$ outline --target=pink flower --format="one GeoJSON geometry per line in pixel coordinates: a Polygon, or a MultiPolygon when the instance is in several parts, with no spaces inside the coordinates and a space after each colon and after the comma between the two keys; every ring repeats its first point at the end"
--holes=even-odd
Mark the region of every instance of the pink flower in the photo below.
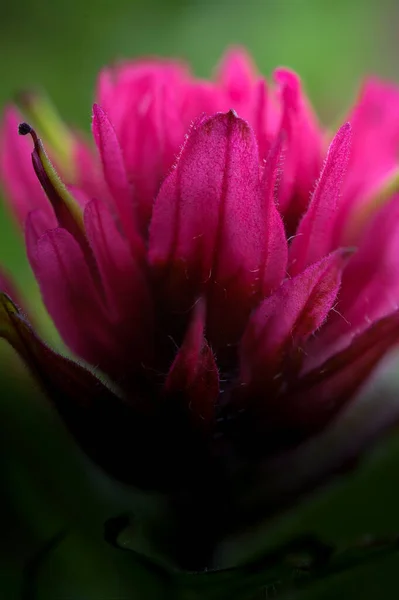
{"type": "Polygon", "coordinates": [[[68,131],[68,161],[63,161],[50,139],[49,149],[62,177],[54,170],[34,129],[24,123],[18,130],[33,137],[33,170],[30,163],[31,144],[16,135],[19,115],[13,106],[5,111],[1,164],[4,185],[25,235],[28,256],[46,306],[67,347],[94,370],[56,354],[41,341],[11,300],[2,295],[0,332],[29,364],[83,449],[111,475],[127,483],[162,491],[202,490],[201,494],[228,499],[230,508],[223,521],[226,532],[246,512],[271,514],[283,502],[346,464],[369,441],[398,418],[398,402],[364,420],[358,393],[383,356],[399,341],[399,207],[397,154],[399,147],[399,89],[375,80],[367,82],[350,118],[328,143],[296,76],[285,68],[276,70],[274,87],[266,84],[241,50],[227,54],[214,82],[197,81],[182,64],[152,60],[124,64],[101,72],[93,115],[94,150],[68,131]],[[358,425],[305,467],[296,463],[308,447],[322,448],[323,440],[359,405],[358,425]],[[284,464],[295,464],[295,478],[284,469],[284,464]]]}

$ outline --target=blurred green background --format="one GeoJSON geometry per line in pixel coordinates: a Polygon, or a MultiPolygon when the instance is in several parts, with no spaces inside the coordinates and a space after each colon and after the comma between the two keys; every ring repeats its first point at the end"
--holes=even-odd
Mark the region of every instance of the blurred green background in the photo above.
{"type": "MultiPolygon", "coordinates": [[[[298,71],[324,123],[335,121],[349,106],[364,75],[371,72],[397,81],[399,6],[396,0],[338,0],[334,2],[311,0],[118,0],[23,0],[2,2],[0,25],[0,105],[7,103],[18,90],[40,85],[47,90],[67,122],[88,131],[96,73],[105,63],[121,58],[153,54],[188,59],[197,75],[209,76],[226,46],[243,43],[252,53],[260,71],[269,75],[275,66],[284,64],[298,71]]],[[[157,587],[148,588],[152,575],[133,562],[132,556],[107,547],[102,540],[102,522],[119,512],[129,503],[129,496],[112,486],[84,460],[38,393],[34,394],[33,385],[10,351],[1,343],[0,432],[1,501],[0,528],[0,598],[11,600],[22,598],[22,569],[45,541],[64,527],[71,533],[42,566],[38,577],[39,599],[88,599],[163,598],[157,587]]],[[[364,533],[399,532],[399,441],[394,439],[381,445],[346,484],[323,492],[289,521],[291,529],[316,530],[329,539],[346,540],[364,533]]],[[[342,576],[314,590],[312,598],[397,598],[399,557],[393,557],[383,563],[342,576]]],[[[37,305],[38,295],[24,255],[21,238],[3,206],[0,211],[0,260],[14,275],[29,302],[37,305]]]]}

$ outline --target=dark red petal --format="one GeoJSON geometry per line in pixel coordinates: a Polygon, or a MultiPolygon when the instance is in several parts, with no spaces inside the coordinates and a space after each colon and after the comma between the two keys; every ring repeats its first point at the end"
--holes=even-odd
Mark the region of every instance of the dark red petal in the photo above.
{"type": "Polygon", "coordinates": [[[185,337],[168,374],[165,384],[165,392],[179,401],[188,412],[191,418],[202,428],[206,430],[214,423],[216,402],[219,394],[219,380],[217,367],[213,353],[204,337],[205,315],[205,305],[203,299],[200,299],[194,308],[192,318],[185,337]]]}
{"type": "Polygon", "coordinates": [[[156,487],[165,476],[162,471],[166,471],[168,462],[159,456],[158,446],[154,445],[154,431],[160,424],[147,419],[132,407],[133,398],[126,402],[117,391],[112,389],[93,373],[79,364],[58,354],[48,347],[36,334],[24,316],[6,294],[0,294],[0,337],[5,338],[15,349],[30,369],[43,390],[55,406],[65,424],[84,451],[109,474],[126,483],[156,487]]]}

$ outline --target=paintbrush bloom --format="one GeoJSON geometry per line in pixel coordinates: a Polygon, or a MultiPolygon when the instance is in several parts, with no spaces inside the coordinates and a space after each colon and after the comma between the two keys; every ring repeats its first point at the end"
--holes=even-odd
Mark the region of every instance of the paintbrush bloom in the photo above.
{"type": "Polygon", "coordinates": [[[9,297],[2,296],[0,331],[31,368],[81,447],[110,475],[126,483],[183,497],[188,493],[203,499],[203,511],[224,534],[235,530],[249,515],[272,514],[276,508],[352,458],[369,439],[396,420],[399,408],[395,405],[360,420],[331,450],[321,450],[324,435],[359,402],[359,391],[380,360],[399,340],[399,196],[396,192],[399,142],[399,89],[375,80],[367,81],[347,122],[331,137],[320,127],[296,75],[285,68],[275,71],[275,85],[267,85],[241,51],[228,53],[214,81],[196,81],[183,65],[155,60],[128,63],[100,73],[92,126],[94,143],[92,147],[63,126],[45,128],[38,97],[26,95],[21,103],[38,127],[25,124],[14,106],[6,109],[3,125],[1,165],[3,181],[11,206],[24,231],[27,253],[46,307],[64,341],[79,362],[62,357],[44,344],[9,297]],[[296,462],[309,442],[316,446],[309,468],[296,462]],[[294,464],[295,475],[283,465],[294,464]],[[38,134],[43,136],[51,161],[38,134]]]}

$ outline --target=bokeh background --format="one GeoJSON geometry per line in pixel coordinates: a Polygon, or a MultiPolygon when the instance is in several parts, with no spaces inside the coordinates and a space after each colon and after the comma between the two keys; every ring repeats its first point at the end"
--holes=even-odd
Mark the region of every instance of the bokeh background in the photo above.
{"type": "MultiPolygon", "coordinates": [[[[199,76],[210,76],[225,47],[241,43],[251,51],[260,70],[269,76],[276,65],[287,65],[298,71],[324,123],[337,123],[353,100],[362,78],[369,72],[398,81],[397,59],[399,47],[399,2],[389,0],[209,0],[0,0],[0,106],[10,101],[19,90],[38,86],[46,89],[67,122],[89,132],[91,105],[96,74],[101,66],[115,59],[156,54],[187,59],[199,76]]],[[[130,555],[109,547],[102,541],[102,522],[128,505],[127,495],[113,486],[83,458],[10,350],[0,343],[0,599],[9,600],[34,597],[24,586],[33,558],[46,541],[59,531],[67,531],[65,539],[43,561],[36,575],[38,598],[51,600],[153,598],[164,598],[151,577],[130,555]]],[[[394,437],[371,452],[355,475],[319,494],[284,523],[285,531],[315,531],[329,540],[350,540],[362,534],[399,532],[399,440],[394,437]]],[[[313,590],[311,598],[393,598],[399,595],[399,556],[393,556],[383,562],[335,578],[313,590]]],[[[27,264],[20,235],[2,202],[0,210],[0,261],[11,271],[30,305],[38,312],[37,321],[50,340],[58,344],[56,333],[40,308],[38,292],[27,264]]],[[[265,598],[277,594],[272,590],[265,590],[265,598]]]]}

